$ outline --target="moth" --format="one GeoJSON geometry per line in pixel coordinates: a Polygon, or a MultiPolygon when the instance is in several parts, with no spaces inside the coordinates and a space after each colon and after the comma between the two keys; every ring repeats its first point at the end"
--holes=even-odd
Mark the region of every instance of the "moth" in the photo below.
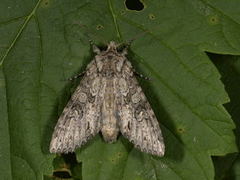
{"type": "Polygon", "coordinates": [[[78,86],[61,114],[55,127],[50,145],[50,153],[64,153],[73,152],[76,148],[80,147],[95,135],[100,132],[106,142],[111,143],[116,141],[118,136],[119,132],[132,143],[133,143],[136,148],[143,152],[149,153],[153,155],[162,156],[164,155],[165,149],[163,138],[158,122],[154,113],[135,77],[135,71],[127,58],[127,47],[121,50],[120,45],[112,41],[108,45],[106,50],[101,50],[94,45],[93,50],[96,55],[87,67],[84,75],[78,86]]]}

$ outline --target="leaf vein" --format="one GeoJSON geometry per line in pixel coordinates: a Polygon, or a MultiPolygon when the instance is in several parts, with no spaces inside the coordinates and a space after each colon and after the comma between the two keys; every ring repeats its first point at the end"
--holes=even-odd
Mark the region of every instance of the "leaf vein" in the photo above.
{"type": "MultiPolygon", "coordinates": [[[[190,111],[191,112],[197,117],[198,117],[198,119],[204,120],[204,118],[203,118],[198,114],[200,113],[195,112],[192,108],[186,101],[185,99],[181,97],[178,93],[174,91],[174,89],[169,86],[160,76],[157,72],[156,73],[154,69],[149,66],[146,62],[143,62],[143,63],[145,66],[146,67],[153,73],[162,84],[170,90],[170,92],[176,96],[190,111]]],[[[204,124],[216,134],[220,137],[222,137],[221,134],[220,134],[205,121],[204,121],[205,123],[204,124]]],[[[227,144],[229,144],[229,142],[228,142],[223,138],[220,139],[222,140],[227,144]]],[[[138,55],[135,55],[139,58],[144,59],[138,55]]]]}
{"type": "Polygon", "coordinates": [[[115,27],[115,28],[117,35],[118,39],[121,40],[122,38],[120,32],[119,26],[117,22],[117,17],[114,11],[113,6],[111,0],[108,0],[108,3],[109,9],[111,13],[115,27]]]}
{"type": "Polygon", "coordinates": [[[218,90],[219,89],[217,89],[212,86],[213,85],[209,83],[204,79],[203,79],[200,77],[189,68],[186,64],[182,62],[180,57],[179,56],[175,50],[174,52],[174,49],[167,44],[165,43],[159,38],[148,30],[141,27],[142,26],[136,23],[134,23],[130,20],[126,18],[123,19],[127,20],[125,21],[131,25],[135,26],[141,30],[144,31],[155,38],[157,40],[160,42],[173,53],[176,58],[187,72],[191,73],[193,76],[194,77],[199,80],[203,83],[207,85],[213,89],[217,94],[218,90]]]}
{"type": "Polygon", "coordinates": [[[21,17],[17,17],[10,19],[9,20],[0,22],[0,26],[9,24],[13,22],[15,22],[22,19],[26,18],[28,16],[19,16],[21,17]]]}
{"type": "Polygon", "coordinates": [[[28,16],[26,17],[24,22],[22,26],[20,28],[17,34],[13,40],[9,47],[0,59],[0,67],[2,66],[4,61],[14,46],[17,41],[21,35],[23,31],[32,17],[35,13],[37,9],[38,8],[41,1],[42,0],[38,0],[37,4],[35,6],[28,16]]]}

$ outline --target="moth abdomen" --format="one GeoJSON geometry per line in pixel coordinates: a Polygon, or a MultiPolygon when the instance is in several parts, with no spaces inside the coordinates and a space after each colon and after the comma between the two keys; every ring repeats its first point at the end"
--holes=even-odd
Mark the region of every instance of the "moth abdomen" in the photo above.
{"type": "Polygon", "coordinates": [[[117,128],[107,127],[103,127],[101,130],[101,132],[105,141],[109,143],[115,142],[117,139],[117,138],[119,131],[117,128]]]}

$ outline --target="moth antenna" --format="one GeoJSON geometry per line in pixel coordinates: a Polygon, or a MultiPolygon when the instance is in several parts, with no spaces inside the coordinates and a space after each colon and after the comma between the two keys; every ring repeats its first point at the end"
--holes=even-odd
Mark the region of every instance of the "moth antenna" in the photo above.
{"type": "Polygon", "coordinates": [[[129,39],[122,43],[125,44],[127,48],[131,45],[133,41],[134,41],[148,32],[150,31],[146,31],[139,33],[134,36],[133,38],[129,39]]]}
{"type": "Polygon", "coordinates": [[[94,40],[89,40],[90,44],[92,47],[94,53],[99,54],[100,54],[101,50],[97,47],[93,41],[94,40]]]}
{"type": "Polygon", "coordinates": [[[132,42],[136,40],[138,37],[143,35],[149,31],[145,31],[143,32],[137,34],[137,35],[130,39],[125,41],[126,42],[124,42],[117,44],[117,48],[118,46],[121,50],[121,47],[125,46],[124,47],[124,48],[122,52],[122,55],[126,55],[127,53],[127,49],[131,46],[132,42]]]}
{"type": "Polygon", "coordinates": [[[99,36],[92,30],[86,25],[79,23],[75,23],[81,27],[85,28],[88,32],[86,34],[87,38],[88,36],[89,41],[93,41],[91,40],[95,38],[92,38],[89,34],[89,32],[98,39],[105,44],[107,44],[106,40],[99,36]]]}

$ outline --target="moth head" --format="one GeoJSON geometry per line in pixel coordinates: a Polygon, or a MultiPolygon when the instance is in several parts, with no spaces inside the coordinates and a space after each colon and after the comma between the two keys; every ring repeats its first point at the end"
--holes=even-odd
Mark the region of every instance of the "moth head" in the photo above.
{"type": "Polygon", "coordinates": [[[113,41],[109,41],[111,42],[109,43],[106,51],[108,52],[113,51],[111,52],[115,52],[124,56],[125,55],[127,54],[127,50],[128,46],[126,43],[117,43],[113,41]]]}
{"type": "Polygon", "coordinates": [[[93,49],[94,53],[96,53],[98,55],[107,53],[111,52],[109,53],[113,52],[112,53],[124,56],[127,54],[127,49],[129,45],[125,43],[117,43],[113,41],[110,41],[108,44],[106,49],[105,50],[101,48],[100,48],[93,44],[93,49]]]}
{"type": "Polygon", "coordinates": [[[110,41],[109,45],[108,43],[107,51],[117,51],[118,43],[117,45],[114,41],[110,41]]]}

